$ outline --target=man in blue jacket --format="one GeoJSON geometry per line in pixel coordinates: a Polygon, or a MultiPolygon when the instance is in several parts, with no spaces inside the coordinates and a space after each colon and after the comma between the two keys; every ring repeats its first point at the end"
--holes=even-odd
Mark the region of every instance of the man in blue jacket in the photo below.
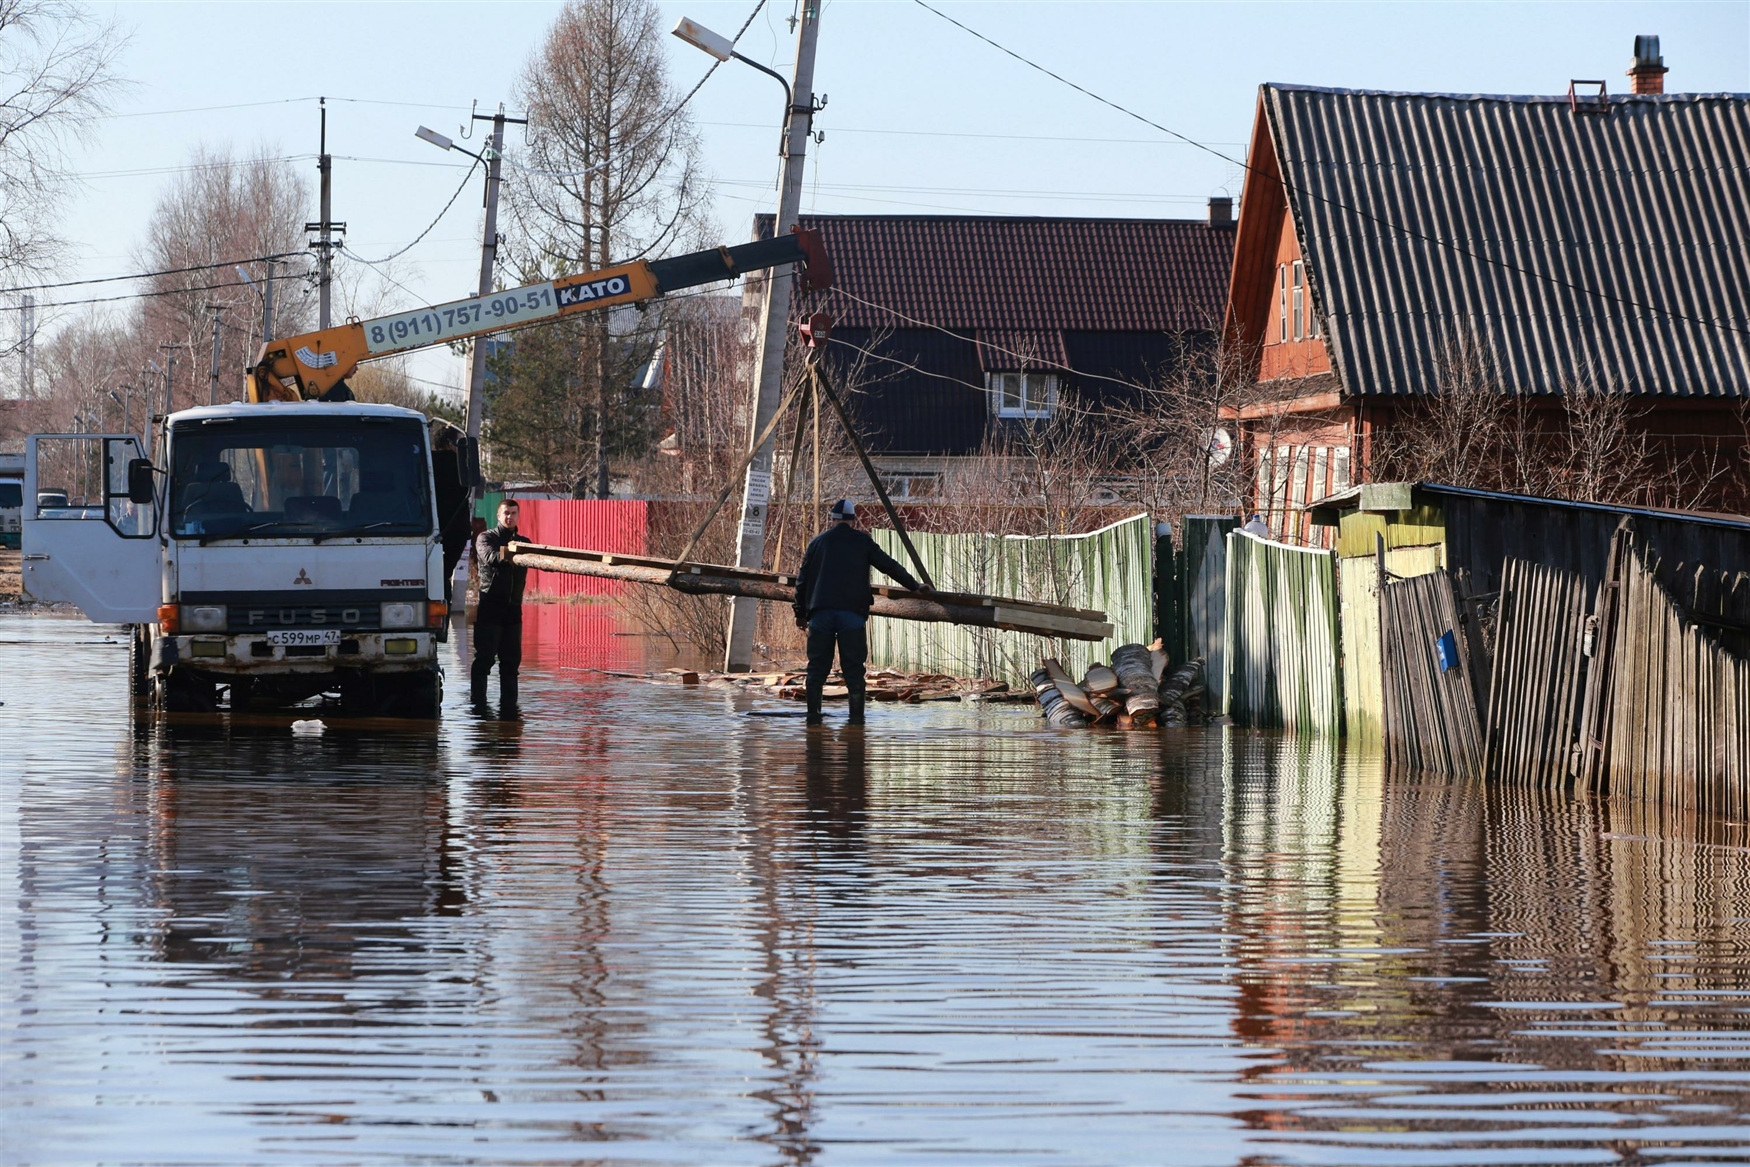
{"type": "Polygon", "coordinates": [[[836,648],[849,699],[849,725],[863,725],[866,693],[864,671],[867,654],[866,622],[873,599],[869,574],[872,566],[911,590],[928,593],[903,566],[879,548],[871,536],[855,527],[855,504],[842,498],[830,509],[834,524],[810,542],[803,559],[794,607],[798,627],[808,631],[807,724],[821,724],[822,693],[836,648]]]}

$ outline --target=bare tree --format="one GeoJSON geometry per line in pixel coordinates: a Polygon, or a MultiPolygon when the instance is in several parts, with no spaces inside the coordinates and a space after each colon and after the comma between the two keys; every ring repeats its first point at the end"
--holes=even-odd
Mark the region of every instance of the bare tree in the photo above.
{"type": "Polygon", "coordinates": [[[1134,402],[1115,412],[1124,442],[1127,468],[1143,501],[1158,520],[1176,522],[1186,514],[1233,509],[1240,505],[1241,459],[1220,456],[1218,437],[1234,424],[1222,418],[1223,410],[1259,399],[1252,374],[1257,362],[1241,346],[1213,341],[1191,341],[1170,367],[1156,371],[1138,388],[1134,402]]]}
{"type": "Polygon", "coordinates": [[[0,0],[0,284],[15,284],[49,271],[61,256],[64,244],[55,231],[61,205],[76,183],[69,159],[69,148],[84,140],[121,85],[113,69],[126,40],[112,23],[100,22],[75,5],[57,0],[0,0]]]}
{"type": "Polygon", "coordinates": [[[1561,399],[1565,423],[1563,434],[1565,449],[1561,470],[1560,495],[1578,501],[1629,504],[1646,501],[1652,458],[1647,435],[1630,424],[1647,411],[1634,405],[1626,394],[1611,391],[1591,376],[1582,374],[1564,383],[1561,399]]]}
{"type": "MultiPolygon", "coordinates": [[[[179,353],[173,408],[206,403],[214,325],[212,306],[220,307],[220,399],[233,399],[241,392],[242,374],[260,341],[260,294],[240,280],[231,265],[239,259],[302,252],[311,191],[308,182],[264,147],[240,159],[228,148],[200,148],[158,201],[137,259],[145,271],[179,271],[149,280],[149,296],[141,301],[139,328],[143,349],[164,364],[158,345],[186,345],[179,353]]],[[[313,326],[313,301],[306,281],[283,277],[276,287],[274,333],[281,337],[313,326]]],[[[296,259],[280,267],[281,276],[302,275],[309,265],[296,259]]],[[[256,264],[257,281],[266,273],[256,264]]]]}
{"type": "MultiPolygon", "coordinates": [[[[530,118],[530,142],[507,187],[509,207],[522,232],[513,252],[525,278],[600,268],[642,256],[662,254],[696,237],[706,191],[699,166],[697,139],[668,78],[660,11],[654,0],[569,0],[525,69],[518,95],[530,118]]],[[[614,335],[606,314],[589,319],[590,340],[581,352],[579,389],[591,400],[589,441],[594,461],[585,486],[597,498],[609,494],[609,459],[615,445],[613,396],[624,390],[662,316],[656,310],[635,318],[639,335],[614,335]]]]}

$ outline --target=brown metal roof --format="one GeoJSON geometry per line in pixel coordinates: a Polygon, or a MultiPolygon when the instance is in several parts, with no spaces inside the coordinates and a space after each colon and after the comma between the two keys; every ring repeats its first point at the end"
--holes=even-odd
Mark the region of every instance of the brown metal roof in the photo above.
{"type": "Polygon", "coordinates": [[[1335,363],[1348,393],[1413,394],[1434,388],[1434,361],[1444,339],[1463,328],[1487,344],[1508,392],[1560,392],[1564,378],[1589,367],[1599,382],[1628,392],[1688,396],[1750,397],[1750,97],[1730,94],[1611,97],[1603,114],[1575,113],[1566,97],[1509,97],[1389,93],[1267,85],[1261,102],[1335,363]]]}
{"type": "MultiPolygon", "coordinates": [[[[1219,328],[1225,300],[1234,234],[1232,226],[1212,227],[1204,221],[922,215],[830,216],[802,216],[802,226],[820,231],[833,264],[836,289],[849,294],[830,296],[830,310],[842,325],[873,328],[906,326],[890,309],[927,324],[959,330],[1170,332],[1219,328]]],[[[772,216],[762,214],[756,222],[756,236],[770,236],[772,216]]]]}

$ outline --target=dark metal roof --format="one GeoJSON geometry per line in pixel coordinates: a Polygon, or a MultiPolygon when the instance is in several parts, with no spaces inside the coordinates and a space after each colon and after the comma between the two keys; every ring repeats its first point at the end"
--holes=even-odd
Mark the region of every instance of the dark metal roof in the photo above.
{"type": "MultiPolygon", "coordinates": [[[[1219,328],[1225,299],[1234,237],[1233,226],[1212,227],[1205,221],[925,215],[821,216],[801,216],[801,226],[820,231],[834,267],[835,287],[849,295],[829,295],[829,309],[840,324],[853,327],[908,327],[893,311],[930,325],[960,330],[1011,330],[1186,331],[1219,328]]],[[[756,237],[771,234],[771,215],[756,219],[756,237]]]]}
{"type": "Polygon", "coordinates": [[[1588,369],[1600,384],[1638,394],[1750,397],[1750,96],[1727,94],[1611,97],[1605,114],[1575,113],[1567,98],[1384,93],[1272,85],[1262,90],[1271,136],[1335,362],[1347,392],[1364,394],[1419,393],[1434,388],[1434,362],[1444,340],[1463,329],[1487,343],[1509,392],[1560,392],[1564,379],[1588,369]]]}

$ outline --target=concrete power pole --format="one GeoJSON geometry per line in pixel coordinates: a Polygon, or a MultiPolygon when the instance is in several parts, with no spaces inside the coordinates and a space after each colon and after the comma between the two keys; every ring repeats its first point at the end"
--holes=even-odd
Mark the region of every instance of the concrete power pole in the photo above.
{"type": "MultiPolygon", "coordinates": [[[[492,140],[486,144],[486,225],[479,235],[479,294],[483,296],[492,290],[492,275],[499,262],[499,183],[504,171],[504,125],[527,126],[527,119],[504,116],[504,104],[500,101],[498,114],[474,114],[474,121],[492,121],[492,140]]],[[[467,436],[479,440],[479,426],[486,416],[486,337],[477,336],[467,374],[467,436]]]]}
{"type": "Polygon", "coordinates": [[[212,313],[212,343],[210,373],[210,386],[209,405],[216,405],[218,396],[221,334],[221,321],[222,307],[218,305],[207,305],[212,313]]]}
{"type": "Polygon", "coordinates": [[[29,399],[34,397],[34,355],[36,326],[35,297],[27,292],[22,298],[20,341],[20,369],[21,397],[29,399]]]}
{"type": "MultiPolygon", "coordinates": [[[[501,103],[494,115],[472,115],[474,120],[493,122],[486,154],[488,173],[484,200],[485,212],[478,294],[484,296],[492,291],[498,241],[496,223],[501,180],[504,127],[508,124],[526,125],[526,119],[508,118],[501,103]]],[[[473,341],[466,421],[466,433],[469,438],[478,440],[483,425],[486,337],[478,337],[473,341]]],[[[477,500],[483,488],[476,485],[474,495],[477,500]]]]}
{"type": "MultiPolygon", "coordinates": [[[[816,106],[812,86],[821,0],[803,0],[797,32],[796,59],[783,144],[779,205],[774,227],[775,237],[789,233],[798,219],[806,147],[816,106]]],[[[755,367],[755,406],[749,441],[763,430],[779,405],[794,273],[775,270],[767,276],[755,367]]],[[[758,451],[747,472],[744,488],[737,566],[757,570],[762,568],[773,459],[773,440],[769,437],[758,451]]],[[[725,660],[725,671],[739,672],[751,669],[759,601],[746,597],[733,598],[725,660]]]]}
{"type": "MultiPolygon", "coordinates": [[[[326,329],[331,325],[331,287],[333,251],[340,245],[333,238],[335,233],[345,234],[346,223],[332,221],[332,159],[326,149],[326,112],[325,97],[319,99],[321,122],[318,160],[320,181],[320,222],[306,223],[305,231],[318,233],[318,241],[310,245],[318,254],[319,328],[326,329]]],[[[271,286],[271,265],[268,272],[271,286]]]]}

